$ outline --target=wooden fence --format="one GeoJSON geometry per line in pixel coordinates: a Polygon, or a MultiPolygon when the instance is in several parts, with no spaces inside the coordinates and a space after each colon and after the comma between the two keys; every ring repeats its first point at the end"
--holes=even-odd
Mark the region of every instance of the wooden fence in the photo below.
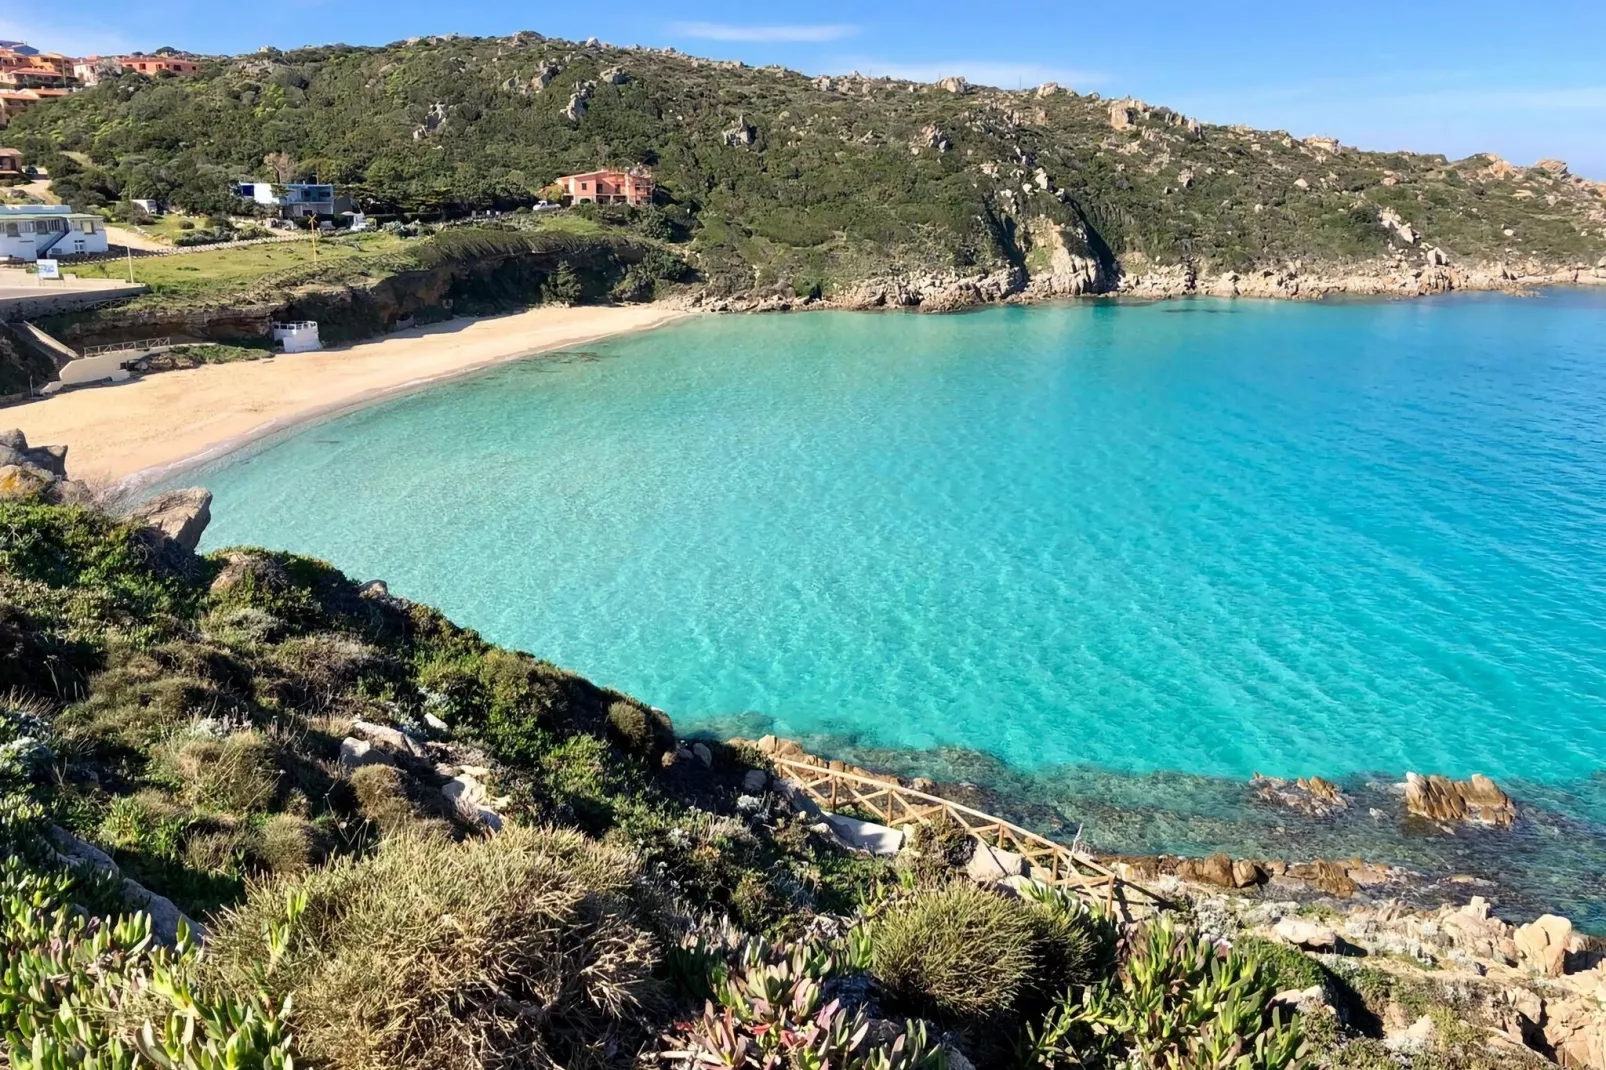
{"type": "Polygon", "coordinates": [[[824,809],[834,812],[849,806],[873,815],[879,823],[892,827],[929,823],[944,817],[983,845],[1018,854],[1030,868],[1026,875],[1047,885],[1068,890],[1126,920],[1170,905],[1163,897],[1117,874],[1088,855],[1002,819],[952,801],[891,782],[790,757],[775,756],[771,758],[778,772],[793,782],[824,809]]]}

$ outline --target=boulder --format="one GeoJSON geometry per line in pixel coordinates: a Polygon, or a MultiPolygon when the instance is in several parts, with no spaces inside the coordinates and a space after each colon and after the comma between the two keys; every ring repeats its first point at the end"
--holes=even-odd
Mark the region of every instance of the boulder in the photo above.
{"type": "Polygon", "coordinates": [[[599,81],[611,85],[621,85],[626,83],[629,79],[620,66],[613,66],[602,71],[599,75],[599,81]]]}
{"type": "Polygon", "coordinates": [[[707,745],[701,742],[693,743],[691,748],[693,756],[706,768],[710,768],[712,764],[712,754],[707,745]]]}
{"type": "Polygon", "coordinates": [[[1245,888],[1257,885],[1265,878],[1265,873],[1257,863],[1249,860],[1241,859],[1234,861],[1232,867],[1232,878],[1234,887],[1245,888]]]}
{"type": "Polygon", "coordinates": [[[347,736],[340,745],[339,762],[343,770],[348,773],[362,766],[373,764],[393,764],[389,756],[382,750],[365,741],[347,736]]]}
{"type": "Polygon", "coordinates": [[[1437,775],[1423,776],[1409,771],[1406,776],[1405,800],[1408,813],[1441,823],[1450,824],[1463,822],[1508,827],[1514,823],[1516,815],[1515,803],[1492,780],[1477,773],[1467,780],[1459,781],[1437,775]]]}
{"type": "Polygon", "coordinates": [[[1517,927],[1513,938],[1520,964],[1550,977],[1559,977],[1565,973],[1566,957],[1573,935],[1572,925],[1568,919],[1547,913],[1529,924],[1517,927]]]}
{"type": "Polygon", "coordinates": [[[1436,1043],[1438,1034],[1434,1020],[1429,1015],[1422,1015],[1404,1030],[1387,1035],[1384,1040],[1384,1046],[1391,1051],[1403,1054],[1414,1054],[1430,1050],[1436,1043]]]}
{"type": "Polygon", "coordinates": [[[1606,1070],[1606,1011],[1598,1001],[1586,995],[1562,1000],[1554,1000],[1546,1003],[1543,1030],[1544,1040],[1554,1053],[1556,1061],[1563,1067],[1586,1067],[1595,1070],[1606,1070]]]}
{"type": "Polygon", "coordinates": [[[1511,926],[1490,914],[1487,900],[1480,896],[1474,896],[1469,902],[1458,909],[1447,912],[1440,920],[1441,930],[1450,941],[1453,947],[1475,958],[1490,960],[1510,965],[1517,961],[1518,954],[1511,926]]]}
{"type": "Polygon", "coordinates": [[[903,847],[905,835],[901,830],[837,814],[826,814],[822,823],[841,842],[850,849],[881,856],[895,856],[903,847]]]}
{"type": "Polygon", "coordinates": [[[1347,867],[1341,863],[1321,859],[1287,866],[1286,876],[1314,886],[1332,895],[1342,898],[1352,896],[1356,890],[1356,883],[1350,876],[1347,867]]]}
{"type": "Polygon", "coordinates": [[[1349,798],[1337,785],[1318,776],[1290,780],[1274,777],[1264,777],[1257,773],[1251,778],[1250,787],[1258,799],[1285,807],[1308,816],[1324,817],[1348,808],[1349,798]]]}
{"type": "Polygon", "coordinates": [[[965,869],[971,880],[981,883],[991,883],[1005,880],[1012,877],[1025,875],[1027,869],[1025,861],[1020,855],[978,842],[965,869]]]}
{"type": "Polygon", "coordinates": [[[493,831],[500,831],[505,821],[495,807],[505,807],[509,801],[503,798],[491,799],[484,785],[470,770],[462,770],[441,787],[442,793],[458,813],[469,819],[477,820],[493,831]]]}
{"type": "Polygon", "coordinates": [[[754,769],[748,771],[743,778],[743,791],[749,794],[757,794],[764,791],[768,781],[768,775],[764,770],[754,769]]]}
{"type": "Polygon", "coordinates": [[[1177,866],[1177,876],[1184,880],[1226,888],[1237,887],[1234,876],[1232,859],[1224,853],[1218,853],[1203,859],[1184,859],[1177,866]]]}
{"type": "Polygon", "coordinates": [[[938,87],[948,92],[962,95],[970,92],[972,88],[964,77],[954,76],[941,79],[936,83],[938,87]]]}
{"type": "Polygon", "coordinates": [[[423,744],[398,728],[384,726],[358,719],[354,719],[351,724],[352,732],[370,742],[395,752],[413,757],[424,757],[427,752],[423,744]]]}
{"type": "Polygon", "coordinates": [[[1272,1003],[1279,1004],[1302,1013],[1308,1013],[1329,1005],[1325,989],[1319,984],[1303,990],[1290,989],[1277,992],[1272,998],[1272,1003]]]}
{"type": "Polygon", "coordinates": [[[203,939],[206,933],[205,928],[185,915],[170,900],[147,889],[131,879],[125,878],[122,884],[123,898],[130,906],[151,915],[152,933],[155,938],[168,945],[176,944],[179,923],[184,921],[194,939],[203,939]]]}
{"type": "Polygon", "coordinates": [[[53,482],[48,474],[31,465],[9,464],[0,467],[0,500],[27,500],[42,497],[53,482]]]}
{"type": "Polygon", "coordinates": [[[80,870],[93,870],[114,879],[120,879],[123,901],[132,909],[145,912],[151,916],[153,937],[169,946],[177,942],[179,922],[186,924],[195,939],[205,938],[205,928],[184,914],[170,900],[151,891],[132,879],[123,878],[115,861],[103,851],[79,839],[58,826],[51,826],[47,833],[58,859],[63,865],[80,870]]]}
{"type": "Polygon", "coordinates": [[[131,522],[157,530],[186,551],[194,552],[210,519],[211,492],[199,487],[167,492],[138,505],[127,517],[131,522]]]}
{"type": "Polygon", "coordinates": [[[1339,937],[1334,930],[1308,920],[1297,918],[1285,918],[1275,925],[1273,931],[1283,941],[1307,951],[1333,951],[1337,949],[1339,937]]]}

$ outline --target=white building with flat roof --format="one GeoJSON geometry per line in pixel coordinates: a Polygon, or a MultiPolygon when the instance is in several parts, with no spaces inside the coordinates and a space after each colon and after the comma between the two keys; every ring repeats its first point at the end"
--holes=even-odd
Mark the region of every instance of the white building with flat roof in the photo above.
{"type": "Polygon", "coordinates": [[[70,207],[55,205],[22,205],[18,206],[0,206],[0,260],[31,262],[41,259],[68,258],[108,252],[108,241],[104,222],[96,215],[74,212],[70,207]]]}

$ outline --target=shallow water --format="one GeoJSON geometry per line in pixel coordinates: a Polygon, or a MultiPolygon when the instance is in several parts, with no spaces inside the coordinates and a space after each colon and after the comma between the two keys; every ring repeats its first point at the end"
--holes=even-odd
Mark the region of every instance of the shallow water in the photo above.
{"type": "MultiPolygon", "coordinates": [[[[899,753],[910,768],[974,752],[958,766],[1089,823],[1087,838],[1113,848],[1241,849],[1301,833],[1243,806],[1241,780],[1252,773],[1398,779],[1409,769],[1510,780],[1551,814],[1528,828],[1540,877],[1518,881],[1540,899],[1569,906],[1600,890],[1606,838],[1606,496],[1606,295],[1557,291],[1534,299],[1478,296],[1391,303],[1184,302],[997,309],[957,316],[832,314],[698,319],[562,357],[525,361],[322,424],[206,474],[217,499],[207,547],[246,542],[313,553],[485,632],[663,706],[681,729],[768,731],[899,753]]],[[[1365,830],[1367,852],[1425,864],[1487,865],[1386,827],[1365,830]]]]}

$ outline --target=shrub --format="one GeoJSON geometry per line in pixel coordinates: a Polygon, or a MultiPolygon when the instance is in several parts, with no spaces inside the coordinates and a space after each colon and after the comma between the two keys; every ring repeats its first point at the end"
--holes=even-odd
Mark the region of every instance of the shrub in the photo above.
{"type": "Polygon", "coordinates": [[[293,1028],[307,1060],[337,1070],[375,1070],[399,1066],[511,1066],[625,1063],[645,1035],[641,1026],[657,1002],[655,942],[639,924],[627,894],[637,874],[629,856],[568,831],[509,827],[496,837],[459,844],[407,836],[388,841],[369,859],[341,862],[253,889],[244,905],[219,917],[208,943],[213,980],[233,990],[262,990],[275,1000],[294,992],[293,1028]],[[260,968],[261,932],[287,923],[284,952],[269,977],[260,968]],[[302,904],[292,919],[285,904],[302,904]]]}
{"type": "Polygon", "coordinates": [[[360,767],[352,772],[350,783],[362,814],[377,827],[382,836],[390,837],[406,830],[415,834],[443,837],[449,835],[449,825],[439,818],[440,808],[429,809],[423,788],[409,775],[390,765],[375,764],[360,767]]]}
{"type": "Polygon", "coordinates": [[[191,805],[243,815],[266,810],[277,797],[281,776],[276,760],[276,746],[263,734],[255,729],[230,733],[220,738],[203,735],[175,740],[166,751],[161,764],[182,783],[181,796],[191,805]]]}
{"type": "Polygon", "coordinates": [[[913,872],[916,880],[923,884],[935,885],[945,883],[953,876],[953,871],[966,866],[975,849],[976,841],[965,829],[944,812],[930,822],[918,824],[914,830],[910,845],[914,853],[913,872]]]}
{"type": "Polygon", "coordinates": [[[655,762],[675,744],[673,729],[667,716],[633,701],[619,700],[609,704],[606,715],[607,730],[610,737],[628,752],[651,763],[655,762]]]}
{"type": "Polygon", "coordinates": [[[892,1005],[905,1011],[946,1020],[984,1019],[1007,1012],[1030,977],[1035,961],[1034,919],[1027,905],[964,882],[955,882],[936,890],[923,892],[894,908],[877,924],[874,939],[874,972],[892,1005]]]}
{"type": "Polygon", "coordinates": [[[188,866],[203,873],[221,873],[235,871],[245,849],[246,837],[242,830],[231,828],[220,828],[192,833],[185,839],[184,850],[185,860],[188,866]]]}
{"type": "Polygon", "coordinates": [[[258,832],[254,847],[254,855],[274,874],[294,874],[305,870],[312,862],[318,852],[318,838],[314,826],[303,817],[288,812],[269,816],[258,832]]]}
{"type": "Polygon", "coordinates": [[[1022,887],[1026,897],[1036,908],[1032,913],[1035,960],[1027,991],[1033,1011],[1045,1009],[1068,991],[1097,983],[1114,973],[1118,931],[1114,924],[1072,893],[1038,884],[1027,884],[1022,887]]]}

